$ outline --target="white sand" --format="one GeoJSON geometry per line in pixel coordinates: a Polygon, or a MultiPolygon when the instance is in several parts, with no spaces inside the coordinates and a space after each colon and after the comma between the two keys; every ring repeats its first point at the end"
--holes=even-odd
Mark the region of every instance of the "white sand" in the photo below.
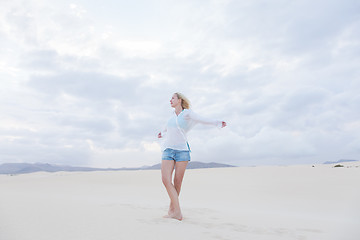
{"type": "Polygon", "coordinates": [[[360,163],[347,163],[345,168],[334,168],[330,165],[273,167],[250,167],[215,169],[187,170],[180,198],[184,216],[183,222],[161,217],[167,213],[168,199],[165,189],[161,183],[160,170],[148,171],[88,172],[76,173],[37,173],[12,176],[0,174],[0,240],[89,240],[154,239],[159,240],[182,239],[242,239],[247,240],[258,239],[289,240],[294,239],[335,240],[360,240],[360,163]]]}

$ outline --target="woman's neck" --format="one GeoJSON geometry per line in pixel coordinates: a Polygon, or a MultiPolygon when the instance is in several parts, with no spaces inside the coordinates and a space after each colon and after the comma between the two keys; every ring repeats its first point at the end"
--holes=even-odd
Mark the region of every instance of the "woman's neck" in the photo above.
{"type": "Polygon", "coordinates": [[[175,110],[176,115],[179,115],[183,110],[182,106],[177,106],[176,105],[175,110]]]}

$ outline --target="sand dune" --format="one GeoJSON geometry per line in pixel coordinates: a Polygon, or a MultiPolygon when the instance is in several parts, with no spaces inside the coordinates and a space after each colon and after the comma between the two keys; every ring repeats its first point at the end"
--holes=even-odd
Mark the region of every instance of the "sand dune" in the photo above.
{"type": "Polygon", "coordinates": [[[360,239],[360,162],[344,163],[345,168],[335,168],[331,165],[250,167],[187,170],[180,198],[184,216],[184,221],[161,218],[167,212],[168,198],[162,184],[159,170],[107,172],[78,172],[36,173],[12,176],[8,175],[0,175],[0,240],[66,240],[173,239],[260,239],[273,239],[356,240],[360,239]]]}

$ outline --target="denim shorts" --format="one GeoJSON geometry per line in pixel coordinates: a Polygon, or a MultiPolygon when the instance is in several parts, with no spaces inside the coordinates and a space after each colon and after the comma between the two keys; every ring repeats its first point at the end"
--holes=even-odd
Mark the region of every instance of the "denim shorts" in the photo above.
{"type": "Polygon", "coordinates": [[[173,160],[177,162],[182,161],[190,161],[190,152],[187,150],[176,150],[168,148],[164,150],[162,156],[162,160],[173,160]]]}

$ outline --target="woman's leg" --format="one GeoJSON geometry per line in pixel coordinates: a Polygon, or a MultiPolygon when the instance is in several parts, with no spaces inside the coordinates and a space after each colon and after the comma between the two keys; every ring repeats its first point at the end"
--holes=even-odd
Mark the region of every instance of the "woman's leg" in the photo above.
{"type": "Polygon", "coordinates": [[[180,161],[175,163],[175,171],[174,182],[174,186],[178,194],[179,196],[182,184],[183,179],[188,162],[189,161],[180,161]]]}
{"type": "MultiPolygon", "coordinates": [[[[182,187],[182,182],[188,161],[182,161],[178,162],[175,162],[175,171],[174,182],[174,186],[177,192],[178,196],[180,195],[181,185],[182,187]]],[[[168,213],[170,216],[173,211],[174,213],[174,207],[171,202],[170,204],[168,213]]]]}
{"type": "Polygon", "coordinates": [[[171,160],[162,160],[161,170],[162,176],[162,181],[168,193],[170,200],[170,202],[169,217],[174,218],[180,220],[182,220],[182,216],[180,207],[179,202],[177,190],[175,188],[172,182],[172,174],[174,169],[175,163],[175,161],[171,160]]]}

